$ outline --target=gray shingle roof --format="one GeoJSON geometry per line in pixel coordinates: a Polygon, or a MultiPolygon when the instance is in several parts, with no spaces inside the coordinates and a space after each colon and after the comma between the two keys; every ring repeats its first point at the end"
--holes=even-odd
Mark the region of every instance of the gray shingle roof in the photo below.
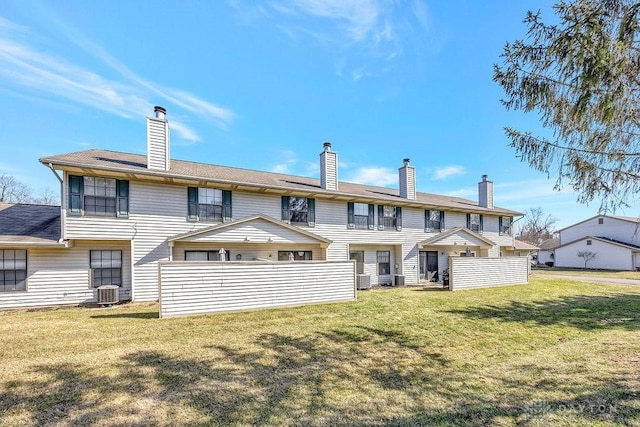
{"type": "Polygon", "coordinates": [[[61,215],[60,206],[0,203],[0,243],[31,244],[50,244],[57,243],[60,238],[61,229],[60,216],[61,215]]]}
{"type": "Polygon", "coordinates": [[[477,202],[462,198],[418,192],[416,201],[401,198],[397,189],[364,185],[345,182],[339,182],[339,191],[325,190],[321,188],[319,179],[253,170],[171,159],[169,171],[147,169],[147,156],[135,154],[93,149],[84,151],[45,157],[39,160],[44,164],[51,164],[60,169],[77,168],[90,168],[96,171],[107,171],[142,175],[172,179],[181,179],[247,187],[258,189],[274,189],[282,192],[305,193],[320,197],[345,197],[354,200],[390,202],[436,208],[446,208],[454,210],[478,212],[488,212],[507,215],[523,215],[519,212],[497,207],[489,209],[478,206],[477,202]]]}

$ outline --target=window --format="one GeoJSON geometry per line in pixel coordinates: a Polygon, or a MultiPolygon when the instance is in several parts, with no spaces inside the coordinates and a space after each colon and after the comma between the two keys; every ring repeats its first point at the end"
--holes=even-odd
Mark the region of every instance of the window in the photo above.
{"type": "Polygon", "coordinates": [[[288,261],[295,260],[293,261],[306,260],[312,260],[312,251],[278,251],[278,261],[288,261]]]}
{"type": "Polygon", "coordinates": [[[377,257],[378,273],[379,276],[384,275],[391,275],[390,260],[390,251],[377,251],[376,256],[377,257]]]}
{"type": "Polygon", "coordinates": [[[499,234],[502,235],[511,235],[511,231],[512,217],[499,217],[499,234]]]}
{"type": "Polygon", "coordinates": [[[467,214],[467,228],[472,231],[480,233],[482,233],[483,229],[483,215],[481,214],[467,214]]]}
{"type": "Polygon", "coordinates": [[[211,188],[206,188],[188,187],[188,220],[193,221],[200,221],[217,222],[230,221],[232,217],[232,212],[231,207],[232,203],[231,198],[231,192],[223,190],[211,188]]]}
{"type": "Polygon", "coordinates": [[[27,250],[0,249],[0,292],[5,291],[26,291],[27,262],[27,250]]]}
{"type": "Polygon", "coordinates": [[[603,224],[604,222],[604,218],[598,218],[598,224],[603,224]]]}
{"type": "Polygon", "coordinates": [[[113,285],[122,286],[122,250],[90,250],[90,267],[92,271],[92,284],[94,288],[104,285],[113,285]]]}
{"type": "Polygon", "coordinates": [[[70,215],[106,216],[107,217],[127,217],[129,214],[129,182],[124,180],[118,180],[114,178],[110,178],[90,176],[78,176],[70,175],[68,181],[68,211],[70,215]]]}
{"type": "Polygon", "coordinates": [[[586,245],[592,245],[592,240],[588,240],[590,239],[586,240],[586,245]]]}
{"type": "Polygon", "coordinates": [[[378,205],[378,228],[383,231],[385,228],[392,229],[401,230],[402,224],[401,207],[388,206],[378,205]]]}
{"type": "Polygon", "coordinates": [[[348,228],[363,229],[374,229],[374,205],[371,204],[348,202],[348,228]]]}
{"type": "Polygon", "coordinates": [[[364,251],[350,251],[349,255],[349,259],[351,260],[355,260],[356,262],[356,274],[363,274],[364,272],[364,251]]]}
{"type": "MultiPolygon", "coordinates": [[[[193,251],[187,250],[184,255],[186,261],[220,261],[220,250],[200,251],[193,251]]],[[[230,251],[225,249],[225,260],[230,260],[230,251]]]]}
{"type": "Polygon", "coordinates": [[[316,199],[290,196],[282,196],[281,204],[282,208],[282,221],[289,223],[306,224],[309,226],[315,226],[315,200],[316,199]]]}
{"type": "Polygon", "coordinates": [[[425,210],[425,231],[429,232],[430,231],[439,231],[444,229],[444,211],[436,210],[425,210]]]}

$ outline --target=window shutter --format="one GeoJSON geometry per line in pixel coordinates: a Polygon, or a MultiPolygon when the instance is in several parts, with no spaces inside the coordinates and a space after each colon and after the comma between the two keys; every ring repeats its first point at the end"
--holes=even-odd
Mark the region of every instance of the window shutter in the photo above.
{"type": "Polygon", "coordinates": [[[479,231],[481,235],[483,231],[483,216],[481,213],[479,216],[479,231]]]}
{"type": "Polygon", "coordinates": [[[315,227],[315,199],[311,198],[307,198],[307,205],[308,211],[307,220],[308,226],[313,227],[315,227]]]}
{"type": "Polygon", "coordinates": [[[431,211],[429,210],[425,210],[424,219],[425,222],[424,225],[425,232],[429,232],[430,230],[430,217],[431,211]]]}
{"type": "Polygon", "coordinates": [[[223,222],[228,222],[232,220],[232,196],[231,191],[227,191],[223,190],[222,193],[223,218],[223,222]]]}
{"type": "Polygon", "coordinates": [[[467,229],[471,230],[471,214],[467,213],[466,216],[466,224],[467,229]]]}
{"type": "Polygon", "coordinates": [[[375,207],[373,204],[369,204],[368,207],[368,228],[373,230],[375,227],[375,207]]]}
{"type": "Polygon", "coordinates": [[[283,222],[290,223],[290,211],[289,200],[289,196],[282,196],[281,200],[282,214],[281,219],[283,222]]]}
{"type": "Polygon", "coordinates": [[[354,206],[354,202],[348,202],[347,207],[348,218],[347,221],[347,227],[350,228],[355,228],[355,223],[354,206]]]}
{"type": "Polygon", "coordinates": [[[440,230],[444,230],[445,228],[445,212],[441,210],[440,213],[440,230]]]}
{"type": "Polygon", "coordinates": [[[501,217],[499,217],[499,235],[503,235],[504,234],[503,231],[503,218],[501,217]]]}
{"type": "Polygon", "coordinates": [[[197,221],[198,217],[198,188],[194,187],[188,187],[188,215],[187,219],[190,221],[197,221]]]}
{"type": "Polygon", "coordinates": [[[402,229],[402,208],[400,207],[396,207],[396,230],[401,231],[402,229]]]}
{"type": "Polygon", "coordinates": [[[378,229],[380,230],[384,230],[384,206],[382,205],[378,205],[378,229]]]}
{"type": "Polygon", "coordinates": [[[69,175],[68,182],[69,198],[68,205],[69,203],[68,210],[69,214],[76,215],[82,215],[82,205],[83,183],[83,178],[80,176],[69,175]]]}
{"type": "Polygon", "coordinates": [[[123,180],[116,180],[117,202],[117,206],[116,213],[118,217],[129,217],[129,181],[123,180]]]}

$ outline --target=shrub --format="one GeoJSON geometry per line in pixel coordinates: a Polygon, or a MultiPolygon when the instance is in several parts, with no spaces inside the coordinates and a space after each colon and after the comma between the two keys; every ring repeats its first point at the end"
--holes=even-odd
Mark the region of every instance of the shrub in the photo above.
{"type": "Polygon", "coordinates": [[[553,261],[548,261],[544,263],[549,267],[553,267],[554,263],[553,261]]]}

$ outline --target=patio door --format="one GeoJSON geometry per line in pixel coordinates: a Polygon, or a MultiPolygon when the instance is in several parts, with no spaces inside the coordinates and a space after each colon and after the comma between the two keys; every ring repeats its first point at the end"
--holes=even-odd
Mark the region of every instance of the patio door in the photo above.
{"type": "Polygon", "coordinates": [[[419,262],[420,280],[434,281],[438,280],[438,251],[419,251],[419,262]]]}

